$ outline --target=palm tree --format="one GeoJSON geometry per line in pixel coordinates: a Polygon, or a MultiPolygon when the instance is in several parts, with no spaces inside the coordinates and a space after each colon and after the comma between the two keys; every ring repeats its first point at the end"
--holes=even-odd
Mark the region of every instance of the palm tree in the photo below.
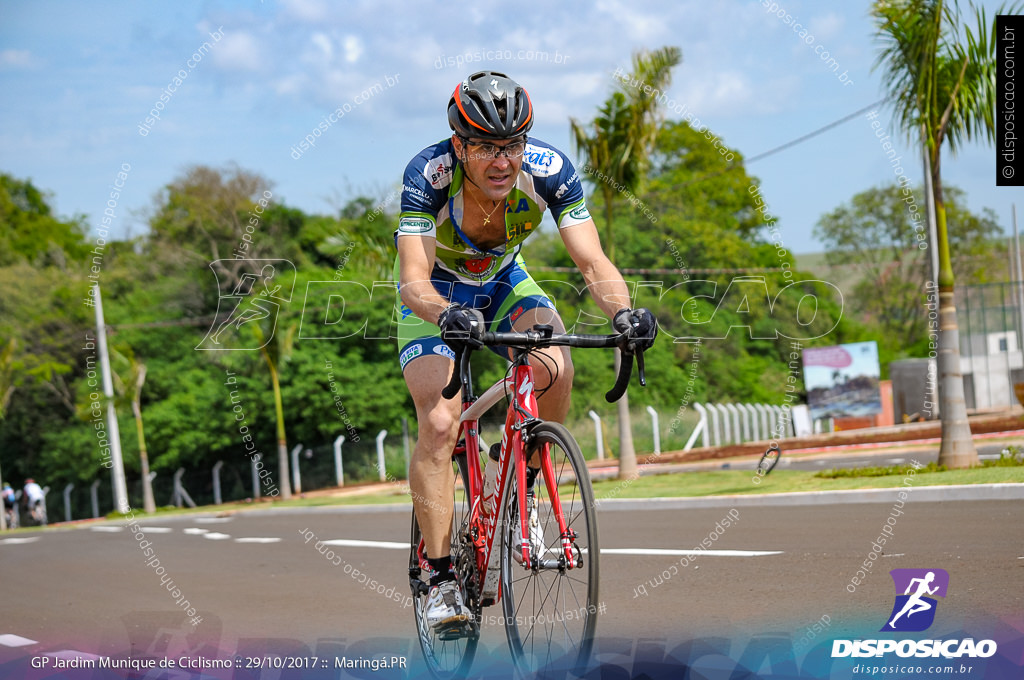
{"type": "Polygon", "coordinates": [[[120,397],[120,401],[129,403],[135,420],[139,449],[143,489],[143,504],[145,513],[154,513],[156,508],[150,477],[150,471],[141,408],[141,392],[146,376],[147,369],[145,364],[138,360],[129,346],[123,345],[116,348],[111,348],[112,357],[123,365],[127,364],[124,377],[118,372],[112,372],[112,378],[115,389],[120,397]]]}
{"type": "MultiPolygon", "coordinates": [[[[571,118],[571,127],[577,152],[585,157],[584,171],[602,194],[605,214],[605,250],[610,260],[615,263],[615,244],[613,228],[614,206],[617,191],[629,191],[636,194],[646,176],[661,119],[659,96],[670,85],[672,68],[682,61],[682,53],[678,47],[664,47],[651,52],[642,51],[633,55],[632,73],[617,83],[617,88],[599,110],[597,117],[587,126],[571,118]]],[[[617,403],[620,443],[619,479],[633,478],[637,473],[636,455],[633,444],[627,392],[617,403]]],[[[622,359],[616,352],[616,371],[622,359]]]]}
{"type": "MultiPolygon", "coordinates": [[[[872,9],[882,46],[874,68],[881,67],[883,79],[894,107],[896,117],[911,142],[919,134],[928,156],[936,218],[939,301],[939,350],[938,361],[942,439],[938,463],[953,467],[967,467],[979,462],[969,427],[960,364],[959,337],[954,299],[954,277],[951,262],[941,175],[941,147],[945,141],[953,154],[966,142],[983,136],[990,144],[995,136],[994,114],[996,90],[993,27],[988,26],[984,10],[970,3],[975,22],[972,26],[963,21],[957,0],[876,0],[872,9]]],[[[1009,14],[1015,11],[1000,9],[996,14],[1009,14]]]]}
{"type": "Polygon", "coordinates": [[[274,396],[279,460],[280,490],[283,499],[291,499],[291,490],[284,416],[279,376],[279,370],[282,362],[287,361],[293,349],[293,341],[297,326],[293,322],[284,333],[273,332],[268,342],[259,323],[253,323],[251,327],[260,345],[260,351],[268,366],[271,377],[274,396]]]}

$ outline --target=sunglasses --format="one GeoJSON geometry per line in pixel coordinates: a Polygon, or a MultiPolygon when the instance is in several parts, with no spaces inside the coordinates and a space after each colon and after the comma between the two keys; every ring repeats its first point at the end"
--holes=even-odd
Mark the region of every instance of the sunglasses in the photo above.
{"type": "Polygon", "coordinates": [[[503,155],[507,158],[519,158],[524,154],[527,141],[524,137],[503,146],[499,146],[491,143],[475,143],[464,137],[459,136],[459,138],[467,148],[467,151],[472,159],[480,159],[493,160],[503,155]]]}

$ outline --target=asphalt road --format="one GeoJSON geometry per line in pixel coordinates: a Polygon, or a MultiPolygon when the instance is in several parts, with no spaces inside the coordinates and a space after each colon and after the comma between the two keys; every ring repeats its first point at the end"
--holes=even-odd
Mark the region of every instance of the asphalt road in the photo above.
{"type": "MultiPolygon", "coordinates": [[[[0,598],[5,614],[0,623],[0,674],[25,667],[18,659],[60,652],[118,656],[126,653],[174,656],[183,653],[225,657],[250,652],[355,656],[383,652],[419,661],[412,611],[400,602],[409,589],[404,574],[407,552],[398,545],[408,540],[409,510],[324,508],[242,512],[226,517],[203,515],[151,519],[141,524],[141,540],[120,521],[0,537],[0,598]],[[314,548],[316,540],[346,541],[331,547],[342,564],[338,567],[314,548]],[[361,584],[356,570],[381,582],[382,595],[361,584]],[[203,620],[193,627],[186,617],[184,598],[203,620]],[[173,596],[161,579],[172,580],[180,592],[173,596]]],[[[1019,621],[1024,602],[1020,581],[1024,564],[1024,503],[1017,501],[908,502],[894,519],[892,537],[853,592],[847,588],[894,510],[892,503],[737,508],[732,526],[718,530],[731,508],[663,509],[653,502],[644,509],[623,509],[604,503],[600,512],[601,558],[601,617],[598,625],[599,649],[638,649],[643,645],[721,635],[732,639],[763,633],[781,633],[795,640],[826,616],[830,636],[876,635],[893,605],[894,588],[887,571],[901,567],[946,569],[950,575],[949,595],[941,602],[941,629],[990,626],[993,621],[1019,621]],[[776,552],[760,556],[647,554],[651,549],[687,550],[714,534],[713,550],[776,552]]],[[[495,657],[506,655],[501,628],[487,626],[483,642],[495,657]]]]}

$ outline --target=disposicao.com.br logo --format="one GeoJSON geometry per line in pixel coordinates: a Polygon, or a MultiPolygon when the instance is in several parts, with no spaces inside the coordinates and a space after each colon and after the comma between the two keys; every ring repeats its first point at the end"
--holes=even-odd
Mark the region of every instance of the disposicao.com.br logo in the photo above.
{"type": "MultiPolygon", "coordinates": [[[[895,601],[891,612],[880,632],[920,632],[928,629],[934,621],[938,604],[936,597],[946,597],[949,585],[949,573],[942,569],[895,569],[890,572],[895,588],[895,601]]],[[[983,640],[976,642],[971,638],[940,640],[933,639],[911,640],[879,639],[855,640],[833,640],[832,658],[847,657],[880,657],[894,652],[898,657],[989,658],[997,652],[997,644],[992,640],[983,640]]]]}

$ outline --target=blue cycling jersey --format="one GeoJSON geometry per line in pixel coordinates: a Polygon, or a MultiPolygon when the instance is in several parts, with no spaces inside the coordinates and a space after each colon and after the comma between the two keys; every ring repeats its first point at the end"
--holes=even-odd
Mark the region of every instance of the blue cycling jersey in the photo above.
{"type": "Polygon", "coordinates": [[[506,240],[504,245],[488,250],[477,249],[462,233],[464,173],[462,165],[456,160],[450,138],[424,149],[406,166],[397,236],[428,236],[436,239],[434,275],[465,283],[478,283],[490,280],[514,262],[523,242],[538,225],[545,210],[550,209],[558,228],[564,228],[590,220],[579,176],[568,157],[557,149],[537,139],[528,140],[519,174],[506,202],[505,212],[506,240]]]}

